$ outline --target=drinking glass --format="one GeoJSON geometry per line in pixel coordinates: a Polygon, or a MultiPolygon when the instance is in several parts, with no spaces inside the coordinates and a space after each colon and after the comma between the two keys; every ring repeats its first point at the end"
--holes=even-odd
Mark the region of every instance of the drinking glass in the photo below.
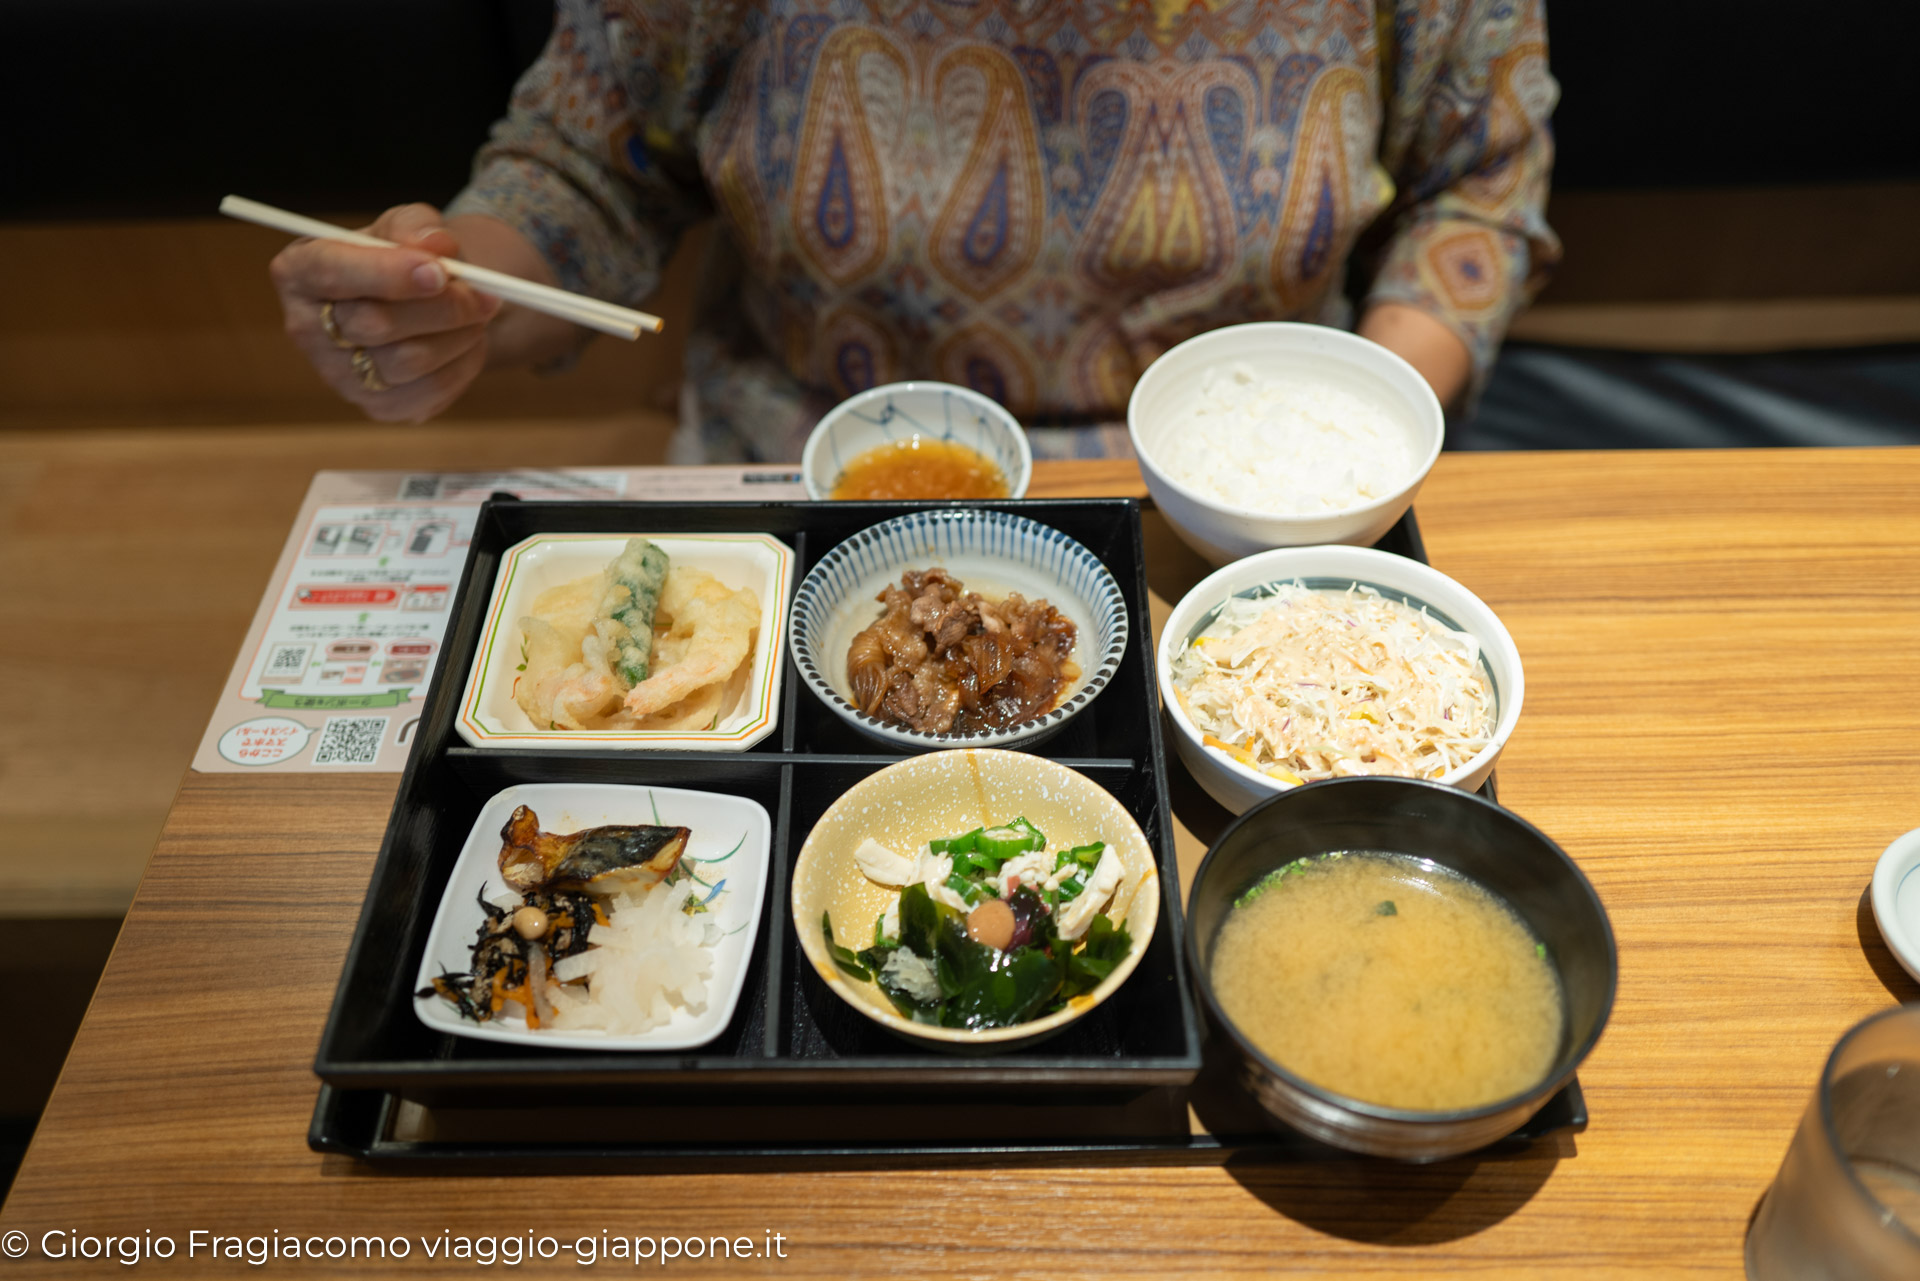
{"type": "Polygon", "coordinates": [[[1920,1003],[1875,1014],[1849,1030],[1833,1049],[1777,1175],[1749,1227],[1745,1250],[1747,1276],[1755,1281],[1912,1281],[1920,1276],[1920,1003]]]}

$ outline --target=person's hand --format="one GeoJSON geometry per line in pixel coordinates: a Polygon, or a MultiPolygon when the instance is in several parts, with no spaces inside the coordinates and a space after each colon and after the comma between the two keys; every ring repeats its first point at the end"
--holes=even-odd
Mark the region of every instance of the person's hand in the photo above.
{"type": "Polygon", "coordinates": [[[500,300],[449,278],[436,257],[460,257],[460,246],[431,206],[416,204],[391,208],[365,231],[402,247],[378,249],[311,239],[296,240],[272,260],[271,276],[283,304],[286,332],[329,385],[376,420],[421,422],[440,412],[457,399],[487,363],[487,324],[500,309],[500,300]]]}

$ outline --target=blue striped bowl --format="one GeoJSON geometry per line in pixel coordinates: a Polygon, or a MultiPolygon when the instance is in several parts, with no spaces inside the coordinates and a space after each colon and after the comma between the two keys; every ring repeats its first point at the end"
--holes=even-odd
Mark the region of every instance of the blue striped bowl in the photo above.
{"type": "Polygon", "coordinates": [[[950,441],[971,449],[994,463],[1008,482],[1007,498],[1024,498],[1031,477],[1032,455],[1025,432],[1009,412],[991,398],[968,388],[940,382],[921,381],[886,384],[857,394],[825,413],[805,444],[800,471],[809,499],[828,500],[846,466],[865,452],[888,443],[918,438],[950,441]]]}
{"type": "Polygon", "coordinates": [[[918,511],[871,526],[837,545],[813,567],[797,591],[789,614],[789,649],[805,685],[839,717],[869,738],[906,751],[1035,744],[1057,732],[1109,684],[1125,653],[1130,626],[1125,603],[1115,578],[1091,551],[1062,532],[1020,516],[990,509],[918,511]],[[1012,592],[1045,599],[1075,624],[1078,634],[1073,658],[1082,674],[1055,709],[1020,725],[996,731],[938,734],[887,724],[864,714],[853,704],[846,660],[853,637],[881,616],[876,597],[907,570],[922,570],[942,566],[972,591],[994,600],[1012,592]]]}

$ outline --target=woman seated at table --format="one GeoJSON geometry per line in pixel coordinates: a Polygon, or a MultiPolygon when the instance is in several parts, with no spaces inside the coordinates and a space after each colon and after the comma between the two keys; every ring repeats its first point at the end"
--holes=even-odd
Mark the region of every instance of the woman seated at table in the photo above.
{"type": "Polygon", "coordinates": [[[674,461],[792,460],[823,409],[865,386],[914,377],[975,386],[1032,424],[1118,421],[1138,373],[1171,344],[1216,326],[1265,318],[1351,324],[1350,280],[1363,292],[1358,331],[1403,355],[1450,405],[1472,394],[1511,319],[1559,252],[1543,216],[1552,147],[1546,124],[1558,91],[1547,70],[1542,0],[1258,0],[559,0],[554,32],[444,217],[424,204],[392,208],[369,228],[401,250],[296,241],[273,264],[291,335],[329,384],[376,419],[421,421],[448,407],[487,365],[564,363],[587,332],[450,283],[431,255],[453,256],[600,298],[636,305],[651,293],[680,233],[710,215],[719,221],[688,346],[674,461]]]}

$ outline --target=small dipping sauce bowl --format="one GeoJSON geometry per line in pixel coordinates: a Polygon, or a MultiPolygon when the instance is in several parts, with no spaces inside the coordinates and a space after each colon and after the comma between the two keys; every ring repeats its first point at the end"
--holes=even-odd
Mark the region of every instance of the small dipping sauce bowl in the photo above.
{"type": "MultiPolygon", "coordinates": [[[[827,412],[812,431],[802,452],[801,473],[808,498],[817,501],[829,500],[845,470],[865,453],[884,446],[918,439],[947,442],[975,452],[998,469],[1007,486],[1006,499],[1024,498],[1031,480],[1032,456],[1026,433],[1009,412],[991,398],[968,388],[940,382],[913,381],[882,385],[854,395],[827,412]]],[[[930,494],[928,498],[953,498],[955,494],[930,494]]]]}
{"type": "Polygon", "coordinates": [[[1599,1039],[1614,1001],[1618,969],[1614,937],[1605,911],[1585,875],[1553,841],[1517,815],[1474,794],[1427,781],[1372,776],[1324,780],[1293,789],[1255,806],[1227,828],[1202,861],[1191,888],[1185,944],[1191,972],[1216,1033],[1230,1042],[1248,1092],[1272,1121],[1347,1150],[1415,1162],[1433,1161],[1469,1152],[1501,1139],[1525,1123],[1568,1081],[1599,1039]],[[1562,987],[1565,1017],[1561,1042],[1547,1074],[1525,1091],[1477,1108],[1423,1112],[1349,1099],[1290,1072],[1253,1043],[1225,1014],[1212,988],[1211,961],[1221,927],[1239,897],[1268,874],[1297,859],[1340,851],[1381,851],[1412,856],[1468,877],[1502,900],[1544,945],[1562,987]]]}
{"type": "Polygon", "coordinates": [[[1895,839],[1882,854],[1876,865],[1871,885],[1871,901],[1875,919],[1885,942],[1908,974],[1920,981],[1920,829],[1915,829],[1895,839]]]}

